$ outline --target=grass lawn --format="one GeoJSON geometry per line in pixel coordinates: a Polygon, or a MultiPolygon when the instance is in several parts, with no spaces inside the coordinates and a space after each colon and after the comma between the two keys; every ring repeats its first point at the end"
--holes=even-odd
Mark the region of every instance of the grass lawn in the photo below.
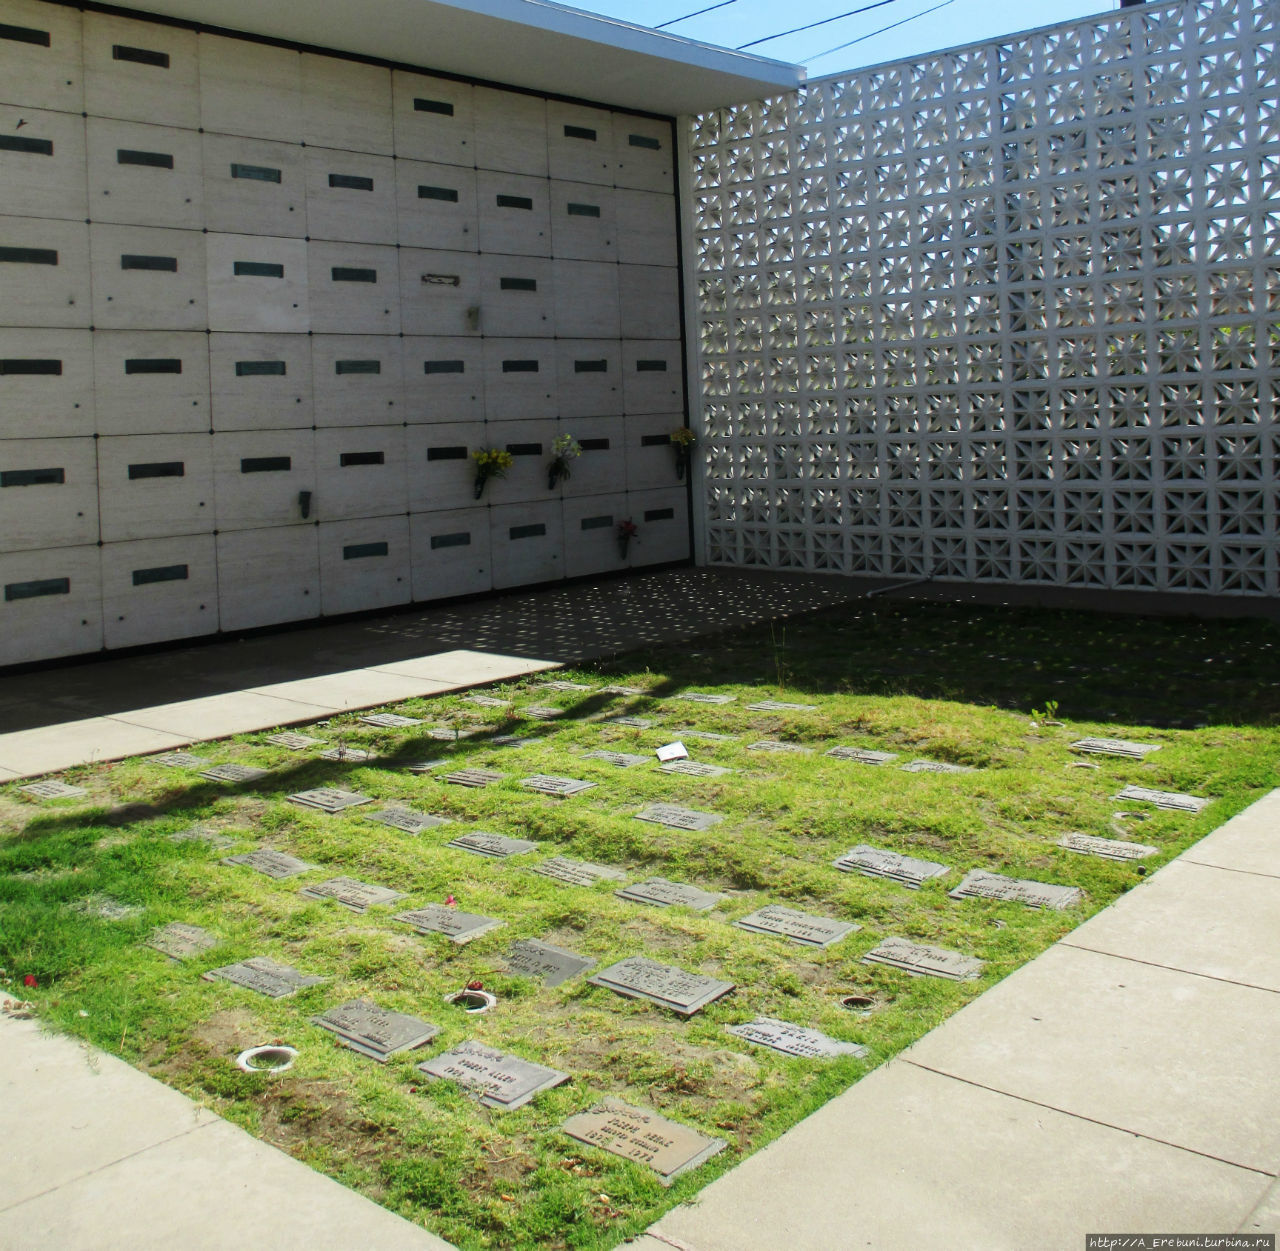
{"type": "Polygon", "coordinates": [[[349,715],[295,730],[375,753],[373,761],[328,761],[247,735],[190,749],[212,761],[267,768],[266,778],[229,786],[143,758],[65,772],[85,797],[37,802],[11,784],[0,788],[0,992],[31,1000],[42,1019],[123,1057],[271,1142],[463,1247],[607,1247],[634,1233],[914,1040],[1275,785],[1280,755],[1280,629],[1263,622],[1201,622],[874,601],[547,675],[593,689],[558,691],[542,675],[484,690],[509,706],[479,706],[462,693],[395,705],[426,725],[382,730],[349,715]],[[737,988],[688,1020],[575,978],[553,988],[506,971],[504,952],[517,939],[538,938],[606,965],[637,954],[733,982],[737,988]],[[663,1188],[649,1169],[565,1137],[559,1125],[609,1095],[652,1110],[729,1144],[714,1159],[663,1188]],[[571,1080],[512,1112],[486,1109],[452,1083],[428,1081],[414,1065],[468,1038],[567,1072],[571,1080]],[[309,1017],[360,996],[441,1027],[431,1044],[381,1065],[339,1045],[309,1017]],[[571,887],[528,870],[555,854],[615,867],[632,882],[655,874],[726,895],[712,911],[642,906],[615,898],[616,882],[571,887]],[[869,1048],[867,1059],[802,1060],[754,1046],[724,1031],[759,1015],[781,1018],[869,1048]],[[968,869],[1082,888],[1083,903],[1063,912],[947,895],[968,869]],[[979,980],[955,983],[860,961],[887,936],[902,936],[984,960],[979,980]],[[861,928],[828,948],[805,948],[730,924],[769,902],[854,923],[861,928]],[[862,842],[952,866],[919,890],[835,869],[831,861],[862,842]],[[276,1001],[200,973],[249,957],[267,956],[327,981],[276,1001]],[[391,920],[394,913],[452,897],[459,908],[506,923],[463,947],[391,920]],[[406,899],[361,915],[297,892],[338,874],[397,889],[406,899]],[[144,945],[154,928],[176,920],[205,927],[219,945],[180,963],[144,945]],[[469,828],[537,841],[538,851],[499,861],[444,846],[469,828]],[[280,882],[219,859],[264,845],[320,867],[280,882]],[[242,1048],[280,1040],[300,1049],[296,1066],[279,1076],[241,1074],[231,1061],[242,1048]],[[1143,861],[1113,862],[1057,846],[1070,830],[1158,847],[1143,861]],[[1214,798],[1198,816],[1112,799],[1127,783],[1214,798]],[[322,785],[356,790],[379,801],[337,816],[295,806],[285,796],[322,785]],[[656,801],[724,815],[716,827],[699,833],[638,821],[633,814],[656,801]],[[659,772],[654,749],[682,736],[693,758],[733,772],[699,778],[659,772]],[[1067,745],[1086,734],[1161,745],[1142,761],[1072,753],[1067,745]],[[410,835],[364,818],[389,803],[452,820],[410,835]],[[595,788],[561,800],[519,786],[535,772],[585,779],[595,788]],[[496,1010],[473,1017],[442,998],[475,979],[500,998],[496,1010]],[[500,770],[506,778],[485,790],[443,784],[439,775],[463,766],[500,770]],[[898,753],[879,767],[823,755],[838,744],[898,753]],[[967,773],[906,773],[897,767],[917,757],[973,767],[967,773]],[[233,840],[226,849],[170,836],[196,826],[233,840]],[[603,749],[649,757],[628,769],[583,755],[603,749]],[[817,705],[811,710],[750,711],[763,699],[817,705]],[[95,915],[104,899],[136,907],[122,920],[95,915]],[[806,753],[751,750],[766,738],[812,749],[806,753]],[[734,696],[723,705],[680,699],[689,690],[734,696]],[[441,742],[425,732],[443,725],[477,735],[441,742]],[[1031,723],[1054,700],[1061,727],[1031,723]],[[402,766],[426,758],[448,762],[422,775],[402,766]],[[552,721],[525,717],[530,706],[562,709],[552,721]],[[532,736],[524,746],[493,746],[506,733],[532,736]],[[651,719],[651,729],[615,724],[617,715],[651,719]],[[851,1011],[840,1000],[856,993],[872,1003],[851,1011]]]}

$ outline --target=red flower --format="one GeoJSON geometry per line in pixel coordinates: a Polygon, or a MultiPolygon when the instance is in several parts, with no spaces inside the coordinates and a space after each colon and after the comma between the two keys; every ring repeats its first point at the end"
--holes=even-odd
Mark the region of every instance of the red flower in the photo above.
{"type": "Polygon", "coordinates": [[[449,894],[446,898],[445,903],[446,906],[456,906],[457,901],[453,895],[449,894]]]}
{"type": "Polygon", "coordinates": [[[469,991],[478,991],[483,990],[483,982],[478,980],[474,980],[467,983],[465,989],[469,991]]]}
{"type": "Polygon", "coordinates": [[[34,974],[26,974],[23,979],[23,986],[29,988],[38,988],[38,981],[34,974]]]}

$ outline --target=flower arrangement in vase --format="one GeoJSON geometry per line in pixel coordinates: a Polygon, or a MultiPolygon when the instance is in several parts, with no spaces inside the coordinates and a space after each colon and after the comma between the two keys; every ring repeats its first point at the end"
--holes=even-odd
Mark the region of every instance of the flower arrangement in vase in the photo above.
{"type": "Polygon", "coordinates": [[[685,425],[673,431],[670,436],[670,442],[675,452],[676,462],[677,479],[683,481],[690,466],[692,449],[696,445],[697,437],[694,431],[685,425]]]}
{"type": "Polygon", "coordinates": [[[548,490],[555,490],[560,479],[568,479],[570,475],[570,461],[580,455],[582,451],[581,445],[568,433],[559,436],[552,442],[552,458],[548,465],[548,490]]]}
{"type": "Polygon", "coordinates": [[[513,455],[502,448],[476,449],[472,454],[475,464],[474,498],[478,501],[482,496],[489,478],[503,478],[514,462],[513,455]]]}
{"type": "Polygon", "coordinates": [[[616,536],[618,544],[620,560],[626,560],[631,541],[638,537],[638,528],[634,521],[628,518],[618,522],[616,529],[616,536]]]}

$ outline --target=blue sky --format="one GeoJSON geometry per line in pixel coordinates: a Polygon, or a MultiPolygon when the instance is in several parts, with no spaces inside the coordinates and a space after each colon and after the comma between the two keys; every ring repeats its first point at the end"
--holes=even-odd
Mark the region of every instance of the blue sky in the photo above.
{"type": "MultiPolygon", "coordinates": [[[[777,59],[802,63],[816,77],[986,39],[1118,8],[1118,0],[949,0],[937,10],[838,51],[826,52],[836,45],[855,40],[932,8],[941,0],[890,0],[871,11],[758,45],[748,50],[777,59]]],[[[730,5],[666,28],[675,33],[729,48],[859,8],[875,0],[793,0],[783,5],[774,0],[736,0],[730,5]]],[[[574,7],[653,27],[711,4],[717,0],[565,0],[574,7]]]]}

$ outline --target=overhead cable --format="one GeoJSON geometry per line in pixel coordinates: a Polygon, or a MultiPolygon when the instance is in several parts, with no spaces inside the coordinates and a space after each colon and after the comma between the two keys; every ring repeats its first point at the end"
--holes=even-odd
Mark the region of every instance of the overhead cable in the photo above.
{"type": "Polygon", "coordinates": [[[737,0],[722,0],[720,2],[657,25],[651,29],[658,30],[683,22],[690,19],[737,2],[737,0]]]}
{"type": "Polygon", "coordinates": [[[858,44],[949,6],[955,0],[943,0],[943,2],[913,15],[869,33],[858,38],[803,58],[801,63],[808,63],[858,44]]]}
{"type": "Polygon", "coordinates": [[[877,0],[875,2],[853,10],[787,30],[740,45],[735,49],[740,51],[780,38],[812,29],[879,8],[898,0],[877,0]]]}

